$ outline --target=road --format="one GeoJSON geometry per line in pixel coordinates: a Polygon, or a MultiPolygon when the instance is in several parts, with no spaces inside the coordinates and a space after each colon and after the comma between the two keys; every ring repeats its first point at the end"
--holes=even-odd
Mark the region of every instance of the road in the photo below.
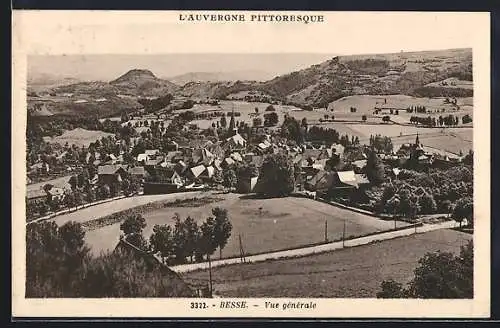
{"type": "MultiPolygon", "coordinates": [[[[245,263],[251,263],[284,258],[298,257],[342,249],[344,247],[342,241],[290,250],[273,252],[245,257],[245,263]]],[[[396,231],[384,232],[380,234],[357,238],[345,241],[345,247],[351,247],[363,245],[378,241],[386,240],[411,235],[415,233],[415,227],[396,231]]],[[[458,226],[455,221],[447,221],[439,224],[426,224],[416,229],[416,233],[424,233],[430,231],[451,228],[458,226]]],[[[208,261],[201,263],[196,263],[179,265],[170,267],[176,272],[182,273],[199,270],[204,270],[208,269],[208,261]]],[[[242,263],[239,257],[238,258],[225,259],[212,261],[211,266],[214,267],[242,263]]]]}
{"type": "Polygon", "coordinates": [[[113,214],[114,213],[150,203],[158,201],[183,199],[203,196],[211,194],[211,192],[197,191],[188,192],[154,195],[143,195],[124,198],[92,206],[69,213],[54,217],[52,220],[59,225],[61,225],[69,221],[74,221],[80,223],[113,214]]]}

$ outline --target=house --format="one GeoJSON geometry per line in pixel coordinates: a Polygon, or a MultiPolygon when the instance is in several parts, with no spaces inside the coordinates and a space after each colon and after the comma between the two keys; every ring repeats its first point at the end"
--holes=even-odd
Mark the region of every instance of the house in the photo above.
{"type": "Polygon", "coordinates": [[[139,180],[142,180],[148,176],[150,174],[148,174],[143,166],[138,166],[134,167],[130,167],[128,170],[128,174],[132,177],[134,177],[139,180]]]}
{"type": "Polygon", "coordinates": [[[201,148],[203,149],[195,149],[192,154],[192,163],[197,164],[201,163],[205,165],[211,165],[216,156],[212,154],[212,153],[205,148],[201,148]]]}
{"type": "Polygon", "coordinates": [[[342,159],[345,149],[345,147],[340,144],[332,144],[330,149],[333,151],[331,152],[337,154],[340,158],[341,159],[342,159]]]}
{"type": "Polygon", "coordinates": [[[28,188],[27,193],[27,199],[28,203],[34,203],[41,200],[45,200],[47,198],[47,194],[43,188],[31,189],[28,188]]]}
{"type": "Polygon", "coordinates": [[[243,158],[240,153],[236,152],[235,152],[230,155],[230,156],[234,161],[238,162],[242,162],[243,160],[243,158]]]}
{"type": "Polygon", "coordinates": [[[205,170],[201,173],[199,177],[203,180],[205,181],[209,180],[208,181],[212,180],[215,174],[215,168],[212,166],[207,166],[205,170]]]}
{"type": "Polygon", "coordinates": [[[146,149],[144,153],[150,158],[153,158],[158,155],[160,154],[160,153],[159,149],[148,149],[147,151],[146,149]]]}
{"type": "Polygon", "coordinates": [[[137,158],[137,162],[142,163],[140,162],[145,163],[148,159],[148,155],[144,153],[140,153],[142,154],[138,154],[137,158]]]}
{"type": "Polygon", "coordinates": [[[367,160],[363,159],[364,160],[357,160],[353,162],[352,163],[355,172],[360,173],[358,172],[363,172],[367,164],[367,160]]]}
{"type": "Polygon", "coordinates": [[[110,185],[117,182],[121,182],[127,174],[126,167],[121,165],[102,165],[98,167],[98,180],[100,184],[106,184],[110,185]]]}
{"type": "Polygon", "coordinates": [[[235,162],[232,158],[228,157],[224,159],[223,164],[223,165],[227,167],[228,166],[230,166],[234,164],[235,162]]]}
{"type": "Polygon", "coordinates": [[[324,196],[349,197],[359,189],[362,189],[369,184],[369,182],[364,175],[357,174],[353,171],[347,171],[333,172],[319,171],[311,181],[306,182],[306,186],[312,191],[316,191],[318,195],[324,196]]]}
{"type": "Polygon", "coordinates": [[[55,200],[59,201],[59,202],[63,201],[64,198],[66,194],[67,189],[56,187],[51,187],[47,192],[48,196],[52,201],[55,200]]]}
{"type": "Polygon", "coordinates": [[[183,161],[181,160],[177,162],[174,167],[174,170],[180,174],[182,174],[186,171],[188,167],[187,164],[183,161]]]}
{"type": "Polygon", "coordinates": [[[216,170],[221,171],[222,169],[222,161],[218,159],[215,159],[213,165],[216,170]]]}
{"type": "Polygon", "coordinates": [[[193,167],[189,169],[190,175],[193,178],[198,178],[206,169],[207,168],[203,165],[199,165],[194,167],[193,167]]]}
{"type": "Polygon", "coordinates": [[[247,141],[238,133],[236,133],[236,134],[226,139],[226,145],[225,143],[226,148],[228,147],[232,149],[238,149],[245,148],[247,144],[247,141]]]}

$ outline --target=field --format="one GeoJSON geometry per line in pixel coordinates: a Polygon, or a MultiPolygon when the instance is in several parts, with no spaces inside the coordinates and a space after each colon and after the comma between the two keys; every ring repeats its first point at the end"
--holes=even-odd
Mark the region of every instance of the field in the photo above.
{"type": "MultiPolygon", "coordinates": [[[[440,97],[432,98],[420,98],[403,95],[383,95],[378,96],[372,95],[356,95],[342,98],[330,103],[328,109],[331,110],[333,108],[334,113],[349,113],[351,107],[357,107],[357,113],[367,114],[365,113],[372,113],[375,107],[384,105],[392,107],[405,109],[410,106],[424,106],[429,110],[444,109],[448,111],[452,111],[452,105],[443,103],[445,98],[440,97]]],[[[457,98],[457,105],[464,109],[472,110],[473,104],[473,100],[470,96],[466,98],[457,98]]],[[[400,110],[400,116],[402,113],[400,110]]]]}
{"type": "Polygon", "coordinates": [[[42,192],[44,184],[51,184],[56,187],[61,188],[66,188],[70,187],[69,183],[68,183],[70,176],[62,176],[64,177],[59,177],[54,179],[48,180],[41,182],[34,183],[26,185],[26,195],[35,194],[39,194],[46,195],[44,194],[46,193],[42,192]]]}
{"type": "MultiPolygon", "coordinates": [[[[254,254],[291,248],[324,241],[325,220],[328,222],[328,237],[330,241],[341,239],[344,222],[346,220],[346,237],[363,235],[371,232],[388,230],[394,228],[394,223],[339,208],[309,199],[291,197],[275,199],[247,199],[235,194],[224,194],[216,197],[225,197],[222,201],[195,208],[189,207],[171,207],[144,213],[147,225],[144,231],[144,236],[149,237],[155,224],[173,224],[172,218],[176,212],[184,219],[189,215],[198,222],[204,221],[211,213],[212,208],[219,206],[227,209],[233,226],[232,235],[223,251],[223,257],[239,256],[239,236],[241,236],[243,247],[246,254],[254,254]]],[[[86,239],[96,253],[113,248],[118,240],[120,232],[118,223],[100,229],[87,232],[86,239]]],[[[407,224],[398,222],[399,227],[407,224]]]]}
{"type": "Polygon", "coordinates": [[[65,145],[66,141],[70,145],[74,144],[79,147],[83,146],[88,147],[90,143],[94,142],[99,139],[103,137],[114,136],[114,134],[108,133],[101,131],[93,131],[80,128],[76,128],[76,129],[65,131],[62,135],[54,137],[44,137],[44,141],[51,143],[57,143],[61,145],[65,145]]]}
{"type": "MultiPolygon", "coordinates": [[[[322,254],[292,259],[287,259],[258,263],[233,265],[213,269],[214,291],[217,295],[225,297],[291,297],[370,298],[375,297],[382,281],[390,278],[406,284],[413,276],[413,271],[418,264],[418,260],[427,252],[442,251],[458,253],[461,246],[466,244],[468,240],[472,239],[472,235],[447,229],[434,231],[336,251],[322,254]]],[[[198,271],[184,274],[183,278],[189,281],[207,282],[209,274],[205,271],[198,271]]]]}

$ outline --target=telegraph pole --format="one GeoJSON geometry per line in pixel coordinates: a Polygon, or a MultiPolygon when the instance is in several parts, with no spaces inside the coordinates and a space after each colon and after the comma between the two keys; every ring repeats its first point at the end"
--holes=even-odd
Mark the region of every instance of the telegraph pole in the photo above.
{"type": "Polygon", "coordinates": [[[245,262],[245,255],[242,243],[241,234],[238,235],[239,239],[240,256],[240,260],[241,262],[245,262]]]}
{"type": "Polygon", "coordinates": [[[209,285],[210,297],[212,297],[213,293],[212,277],[212,273],[211,262],[210,255],[207,255],[208,259],[209,267],[209,285]]]}
{"type": "Polygon", "coordinates": [[[342,242],[343,247],[345,247],[345,238],[346,226],[346,222],[344,219],[343,226],[342,242]]]}
{"type": "Polygon", "coordinates": [[[325,220],[325,228],[324,235],[325,243],[329,242],[328,241],[327,228],[328,230],[328,222],[329,221],[325,220]]]}

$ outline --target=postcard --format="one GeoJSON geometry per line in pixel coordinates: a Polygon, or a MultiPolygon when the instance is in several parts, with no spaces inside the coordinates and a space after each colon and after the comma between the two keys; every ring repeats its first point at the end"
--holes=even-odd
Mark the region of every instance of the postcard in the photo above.
{"type": "Polygon", "coordinates": [[[14,317],[304,318],[487,318],[490,311],[490,30],[489,13],[438,12],[89,11],[13,11],[12,206],[12,309],[14,317]]]}

